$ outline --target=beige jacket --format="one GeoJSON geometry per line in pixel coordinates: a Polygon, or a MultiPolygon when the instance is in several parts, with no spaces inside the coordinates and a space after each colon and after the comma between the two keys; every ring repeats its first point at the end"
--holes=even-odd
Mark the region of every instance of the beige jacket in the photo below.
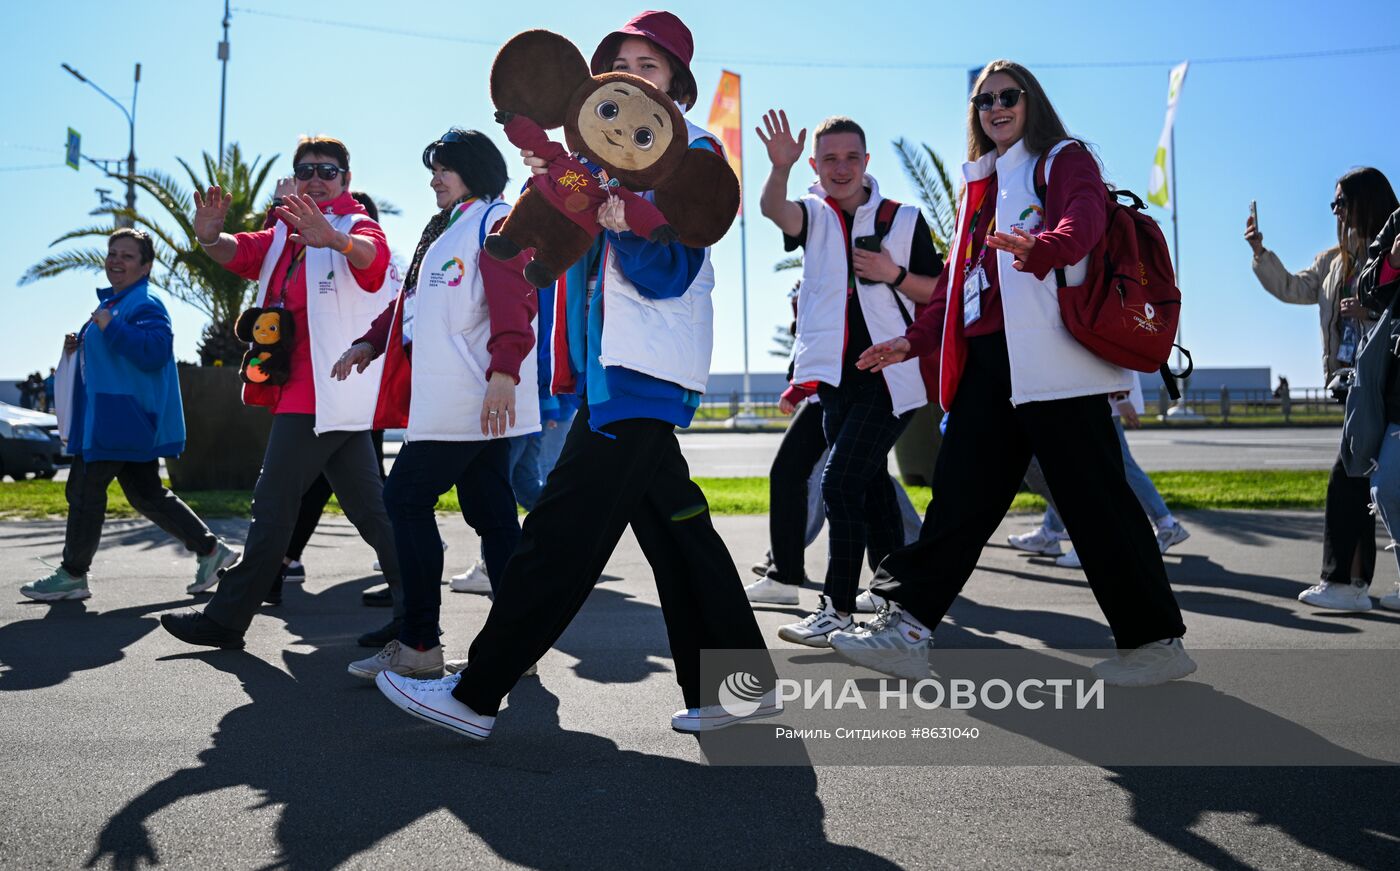
{"type": "MultiPolygon", "coordinates": [[[[1340,315],[1340,298],[1344,283],[1343,272],[1343,259],[1338,248],[1334,247],[1317,255],[1312,265],[1296,273],[1289,272],[1275,253],[1266,248],[1253,258],[1253,270],[1261,285],[1270,293],[1283,302],[1304,305],[1318,305],[1323,349],[1324,386],[1343,364],[1338,361],[1337,354],[1342,338],[1342,319],[1340,315]]],[[[1375,324],[1375,319],[1368,319],[1363,326],[1363,335],[1375,324]]]]}

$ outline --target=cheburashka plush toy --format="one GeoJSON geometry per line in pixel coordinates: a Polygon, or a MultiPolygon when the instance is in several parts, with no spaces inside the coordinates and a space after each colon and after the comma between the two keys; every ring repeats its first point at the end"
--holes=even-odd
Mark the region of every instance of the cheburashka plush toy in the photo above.
{"type": "Polygon", "coordinates": [[[657,243],[679,242],[698,249],[718,242],[730,228],[739,207],[739,184],[729,164],[714,151],[690,148],[687,124],[674,100],[642,78],[622,72],[592,76],[580,51],[564,37],[546,30],[529,30],[510,39],[496,56],[491,73],[491,94],[509,141],[547,161],[547,173],[534,175],[499,232],[485,238],[486,253],[500,260],[512,259],[523,249],[534,248],[534,258],[524,269],[525,278],[536,287],[547,286],[586,253],[601,229],[595,216],[610,195],[621,199],[628,224],[635,234],[657,243]],[[568,149],[549,139],[544,131],[563,126],[568,149]],[[653,191],[654,201],[640,196],[636,191],[653,191]]]}
{"type": "Polygon", "coordinates": [[[278,386],[287,382],[291,368],[291,341],[294,330],[292,317],[286,309],[276,307],[264,308],[253,307],[243,312],[235,326],[235,336],[242,341],[249,342],[251,346],[244,356],[240,368],[240,377],[245,383],[278,386]]]}

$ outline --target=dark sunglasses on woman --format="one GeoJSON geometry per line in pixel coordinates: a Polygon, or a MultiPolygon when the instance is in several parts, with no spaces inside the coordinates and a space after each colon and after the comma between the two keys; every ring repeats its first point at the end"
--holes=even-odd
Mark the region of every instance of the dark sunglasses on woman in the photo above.
{"type": "Polygon", "coordinates": [[[449,130],[446,134],[426,147],[423,152],[422,159],[424,166],[431,170],[433,160],[436,150],[445,144],[470,141],[465,133],[449,130]]]}
{"type": "Polygon", "coordinates": [[[335,180],[339,175],[348,171],[333,163],[301,163],[294,166],[294,175],[296,179],[303,181],[310,180],[315,173],[321,179],[327,181],[335,180]]]}
{"type": "Polygon", "coordinates": [[[1330,209],[1334,215],[1339,215],[1347,207],[1347,199],[1343,196],[1339,196],[1330,203],[1330,209]]]}
{"type": "Polygon", "coordinates": [[[995,103],[999,103],[1002,108],[1010,109],[1017,105],[1024,90],[1015,88],[1009,88],[996,92],[980,93],[972,97],[971,101],[977,110],[983,112],[990,111],[995,103]]]}

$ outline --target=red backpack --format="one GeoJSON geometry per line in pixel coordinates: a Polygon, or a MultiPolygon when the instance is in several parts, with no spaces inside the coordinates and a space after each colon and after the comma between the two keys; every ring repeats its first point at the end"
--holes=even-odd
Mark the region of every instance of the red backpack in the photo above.
{"type": "MultiPolygon", "coordinates": [[[[1104,235],[1089,254],[1085,282],[1078,286],[1067,286],[1064,269],[1055,269],[1062,320],[1075,339],[1097,356],[1116,365],[1142,372],[1160,372],[1171,398],[1179,398],[1175,378],[1190,376],[1190,353],[1181,349],[1188,362],[1187,371],[1174,376],[1168,364],[1178,327],[1181,301],[1167,244],[1158,223],[1146,214],[1144,202],[1132,192],[1104,186],[1108,221],[1104,235]]],[[[1037,160],[1034,179],[1035,193],[1043,205],[1046,200],[1045,154],[1037,160]]]]}

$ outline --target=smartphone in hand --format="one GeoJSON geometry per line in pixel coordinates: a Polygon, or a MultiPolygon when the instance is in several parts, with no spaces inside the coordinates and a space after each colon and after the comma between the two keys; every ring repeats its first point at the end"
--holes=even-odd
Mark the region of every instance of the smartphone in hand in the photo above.
{"type": "Polygon", "coordinates": [[[1252,200],[1250,206],[1250,218],[1256,230],[1258,229],[1257,204],[1257,201],[1252,200]]]}

